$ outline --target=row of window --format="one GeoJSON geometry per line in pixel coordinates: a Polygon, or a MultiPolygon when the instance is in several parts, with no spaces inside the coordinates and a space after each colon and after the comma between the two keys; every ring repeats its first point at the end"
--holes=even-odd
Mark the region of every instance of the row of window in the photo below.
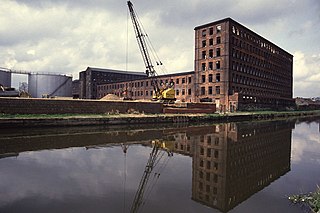
{"type": "MultiPolygon", "coordinates": [[[[214,44],[214,39],[212,38],[211,37],[208,41],[208,45],[211,46],[215,45],[214,44]]],[[[207,45],[207,40],[202,40],[201,45],[202,48],[205,48],[207,45]]],[[[217,37],[216,38],[216,44],[221,44],[221,37],[219,36],[217,37]]]]}
{"type": "MultiPolygon", "coordinates": [[[[206,166],[204,167],[208,170],[212,169],[213,168],[213,170],[218,170],[218,164],[217,162],[213,162],[213,167],[211,165],[211,161],[206,161],[206,166]]],[[[200,159],[199,166],[203,168],[204,166],[204,160],[202,159],[200,159]]]]}
{"type": "MultiPolygon", "coordinates": [[[[218,25],[215,27],[217,35],[219,32],[220,34],[222,29],[221,25],[218,25]]],[[[209,35],[213,35],[214,33],[214,27],[210,27],[208,30],[209,31],[209,35]]],[[[207,29],[203,29],[202,32],[202,37],[206,37],[207,36],[207,29]]]]}
{"type": "MultiPolygon", "coordinates": [[[[218,150],[214,150],[210,148],[206,148],[206,157],[209,157],[209,159],[212,155],[212,151],[213,152],[213,156],[214,158],[218,158],[219,156],[219,152],[218,150]]],[[[201,155],[203,156],[205,152],[205,150],[202,146],[200,149],[200,155],[201,155]]]]}
{"type": "MultiPolygon", "coordinates": [[[[120,89],[131,87],[139,88],[140,87],[144,87],[144,84],[147,88],[149,85],[149,81],[140,81],[138,82],[134,82],[118,84],[118,83],[107,85],[101,85],[99,86],[99,90],[103,90],[120,89]]],[[[185,84],[187,79],[188,84],[191,84],[192,82],[192,78],[190,75],[189,77],[185,78],[187,77],[182,77],[180,82],[180,78],[176,78],[175,82],[174,83],[172,79],[161,80],[159,81],[160,85],[167,84],[167,83],[180,84],[181,81],[181,84],[185,84]]],[[[150,84],[151,86],[151,83],[150,84]]]]}
{"type": "MultiPolygon", "coordinates": [[[[206,50],[202,51],[201,58],[202,59],[213,58],[214,56],[214,51],[215,50],[211,49],[208,51],[208,55],[207,56],[207,52],[206,50]]],[[[220,57],[221,55],[221,48],[216,48],[216,52],[215,57],[220,57]]]]}
{"type": "Polygon", "coordinates": [[[221,69],[221,62],[219,61],[214,62],[216,63],[212,62],[208,62],[208,66],[207,68],[207,63],[201,63],[201,71],[212,70],[214,69],[214,63],[215,65],[215,69],[221,69]]]}
{"type": "Polygon", "coordinates": [[[221,93],[220,86],[214,86],[216,87],[210,86],[209,85],[207,91],[205,86],[204,86],[200,88],[200,93],[202,96],[205,95],[214,95],[214,91],[216,95],[220,94],[221,93]]]}
{"type": "Polygon", "coordinates": [[[265,88],[271,90],[269,91],[273,91],[275,90],[282,93],[286,93],[291,92],[291,83],[285,84],[287,83],[280,83],[273,81],[269,81],[258,79],[252,78],[245,76],[233,73],[232,72],[232,77],[231,81],[234,83],[242,84],[250,86],[265,88]]]}
{"type": "MultiPolygon", "coordinates": [[[[275,47],[271,44],[262,40],[257,38],[251,34],[243,30],[240,30],[234,26],[232,26],[232,33],[237,36],[241,37],[242,38],[238,40],[240,41],[236,41],[234,37],[232,35],[232,43],[241,45],[240,42],[246,40],[251,42],[249,43],[254,43],[261,48],[262,48],[271,53],[274,54],[280,55],[281,58],[286,61],[292,61],[292,59],[283,53],[282,52],[282,51],[275,47]]],[[[259,49],[255,51],[260,51],[259,49]]],[[[245,43],[244,45],[246,45],[245,43]]]]}
{"type": "Polygon", "coordinates": [[[289,76],[283,76],[276,72],[271,73],[255,67],[245,64],[240,63],[233,61],[232,62],[232,70],[235,71],[241,72],[265,79],[270,81],[270,83],[277,82],[285,87],[291,85],[291,75],[289,76]]]}
{"type": "MultiPolygon", "coordinates": [[[[215,81],[213,81],[214,79],[213,80],[214,75],[213,74],[209,74],[208,77],[208,82],[220,82],[221,80],[221,75],[222,74],[218,73],[215,75],[215,81]]],[[[201,83],[206,83],[206,75],[202,75],[201,78],[201,83]]]]}
{"type": "Polygon", "coordinates": [[[291,74],[291,67],[290,63],[282,64],[278,64],[274,63],[274,61],[266,59],[261,59],[252,55],[245,53],[239,50],[237,50],[233,48],[232,51],[232,56],[234,59],[238,59],[245,62],[249,63],[251,65],[256,66],[260,68],[265,68],[270,70],[271,71],[275,71],[280,75],[287,76],[291,74]]]}
{"type": "MultiPolygon", "coordinates": [[[[218,182],[218,175],[213,173],[207,172],[205,172],[206,176],[206,181],[211,181],[211,176],[213,176],[213,182],[216,183],[218,182]]],[[[199,171],[199,177],[200,179],[204,179],[204,173],[203,171],[199,171]]]]}
{"type": "MultiPolygon", "coordinates": [[[[232,86],[231,93],[232,94],[234,94],[236,92],[240,92],[242,94],[253,95],[265,97],[269,97],[273,96],[275,97],[279,97],[279,92],[277,91],[264,90],[255,88],[244,87],[238,86],[232,86]]],[[[291,95],[292,94],[285,93],[289,98],[291,95]]],[[[260,102],[260,100],[258,99],[255,101],[260,102]]],[[[282,94],[283,94],[282,90],[281,93],[282,94]]]]}

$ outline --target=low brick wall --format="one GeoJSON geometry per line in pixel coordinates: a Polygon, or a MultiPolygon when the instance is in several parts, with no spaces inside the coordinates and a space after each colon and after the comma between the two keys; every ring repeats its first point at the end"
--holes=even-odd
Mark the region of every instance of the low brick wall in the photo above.
{"type": "Polygon", "coordinates": [[[114,112],[125,113],[129,111],[135,111],[155,114],[163,112],[163,104],[154,102],[145,102],[123,101],[111,101],[89,100],[79,100],[45,99],[41,99],[7,98],[0,98],[0,113],[11,114],[101,114],[114,112]]]}

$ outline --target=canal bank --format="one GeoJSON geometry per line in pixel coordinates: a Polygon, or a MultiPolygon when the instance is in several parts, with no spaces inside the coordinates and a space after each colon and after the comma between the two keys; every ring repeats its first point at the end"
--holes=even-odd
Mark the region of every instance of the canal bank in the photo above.
{"type": "Polygon", "coordinates": [[[101,114],[79,115],[72,114],[68,115],[10,115],[4,114],[0,115],[0,128],[25,127],[46,127],[69,126],[80,126],[103,125],[125,125],[148,124],[172,123],[176,124],[210,122],[224,122],[247,121],[262,120],[291,118],[298,117],[316,117],[320,116],[320,110],[315,111],[301,111],[279,112],[272,111],[268,112],[245,112],[239,113],[217,114],[139,114],[101,114]]]}

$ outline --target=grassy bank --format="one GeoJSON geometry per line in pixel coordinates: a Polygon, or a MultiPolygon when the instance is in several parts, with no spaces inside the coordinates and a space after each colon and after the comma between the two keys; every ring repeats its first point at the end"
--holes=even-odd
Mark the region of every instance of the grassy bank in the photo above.
{"type": "Polygon", "coordinates": [[[216,118],[221,117],[244,116],[256,116],[275,115],[273,116],[282,115],[291,115],[298,114],[296,115],[305,114],[311,114],[320,115],[320,110],[315,110],[313,111],[265,111],[243,112],[229,113],[221,114],[217,113],[211,114],[149,114],[133,113],[123,114],[119,113],[99,114],[12,114],[0,114],[0,119],[39,119],[44,118],[42,119],[59,118],[113,118],[120,117],[118,118],[129,117],[159,117],[157,116],[166,117],[176,116],[195,117],[212,117],[216,118]]]}

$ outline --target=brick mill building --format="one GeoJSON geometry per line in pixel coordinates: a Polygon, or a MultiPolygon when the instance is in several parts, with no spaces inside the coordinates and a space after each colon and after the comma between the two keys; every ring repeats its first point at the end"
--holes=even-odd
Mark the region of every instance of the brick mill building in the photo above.
{"type": "Polygon", "coordinates": [[[145,73],[141,72],[124,71],[118,70],[87,67],[86,71],[81,71],[79,74],[79,88],[80,86],[79,97],[82,99],[95,99],[100,98],[96,95],[98,95],[97,90],[97,86],[101,84],[109,84],[115,82],[124,81],[122,80],[129,81],[135,79],[139,79],[147,77],[145,73]]]}
{"type": "MultiPolygon", "coordinates": [[[[176,98],[182,102],[211,102],[216,104],[218,110],[223,111],[229,111],[260,108],[270,108],[277,109],[292,105],[294,103],[292,98],[293,80],[293,56],[289,53],[242,25],[230,18],[226,18],[218,21],[195,27],[195,52],[194,71],[167,75],[157,77],[159,82],[164,84],[170,82],[175,82],[176,98]]],[[[90,97],[99,98],[111,93],[119,96],[128,95],[135,99],[151,99],[153,89],[149,78],[143,76],[139,79],[122,79],[118,81],[108,82],[102,82],[96,86],[96,94],[90,97]]]]}

